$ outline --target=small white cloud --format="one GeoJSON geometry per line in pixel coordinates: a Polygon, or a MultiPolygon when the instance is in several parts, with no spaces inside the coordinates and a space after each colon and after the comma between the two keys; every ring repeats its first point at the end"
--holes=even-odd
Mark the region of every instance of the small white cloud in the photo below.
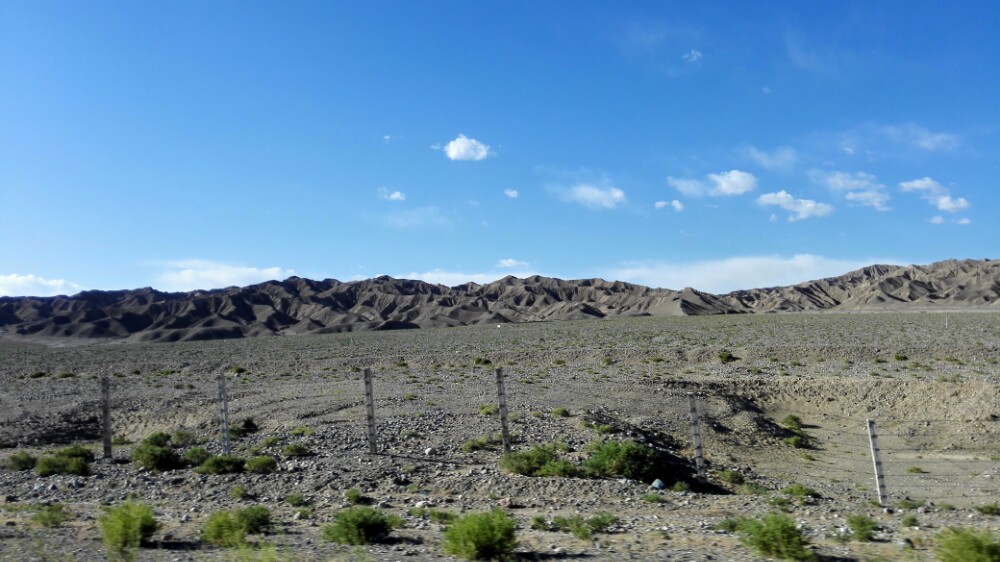
{"type": "Polygon", "coordinates": [[[494,155],[489,146],[475,139],[467,137],[461,133],[459,136],[445,145],[443,149],[447,157],[452,160],[471,161],[478,161],[483,160],[490,156],[494,155]]]}
{"type": "Polygon", "coordinates": [[[519,193],[517,190],[513,189],[506,189],[504,190],[504,194],[507,198],[514,199],[515,199],[519,197],[519,193]]]}
{"type": "Polygon", "coordinates": [[[602,273],[602,277],[657,287],[676,289],[687,287],[718,294],[736,290],[790,285],[813,280],[841,275],[874,263],[899,263],[894,260],[885,259],[843,260],[808,254],[803,254],[790,257],[772,256],[750,256],[684,263],[653,261],[630,262],[602,273]]]}
{"type": "Polygon", "coordinates": [[[915,192],[919,193],[921,198],[928,202],[939,210],[947,212],[955,212],[969,208],[970,204],[965,198],[951,196],[948,189],[936,181],[929,177],[926,177],[918,179],[899,183],[900,189],[905,192],[915,192]]]}
{"type": "Polygon", "coordinates": [[[683,55],[682,58],[685,62],[691,64],[695,64],[699,62],[703,58],[703,54],[699,51],[695,49],[691,49],[691,50],[683,55]]]}
{"type": "Polygon", "coordinates": [[[443,214],[439,208],[432,206],[398,211],[385,216],[383,221],[386,226],[400,229],[411,228],[434,227],[445,227],[450,225],[451,221],[443,214]]]}
{"type": "Polygon", "coordinates": [[[659,209],[669,207],[673,208],[676,212],[680,212],[684,210],[684,204],[677,199],[669,201],[658,201],[654,203],[654,208],[659,209]]]}
{"type": "Polygon", "coordinates": [[[0,275],[0,296],[51,296],[75,294],[82,289],[80,285],[63,279],[47,279],[31,274],[23,275],[15,274],[0,275]]]}
{"type": "Polygon", "coordinates": [[[768,170],[789,170],[794,167],[798,159],[797,151],[793,148],[789,147],[781,147],[777,148],[771,152],[760,150],[752,146],[747,146],[744,151],[746,155],[762,167],[768,170]]]}
{"type": "Polygon", "coordinates": [[[526,262],[518,260],[511,258],[502,259],[497,262],[496,267],[500,268],[509,269],[523,269],[529,267],[529,264],[526,262]]]}
{"type": "Polygon", "coordinates": [[[395,191],[391,192],[386,188],[383,187],[378,189],[379,196],[383,199],[388,201],[397,202],[401,202],[406,200],[406,195],[399,191],[395,191]]]}
{"type": "Polygon", "coordinates": [[[886,204],[890,198],[889,194],[884,191],[885,186],[877,181],[876,176],[862,172],[824,172],[817,170],[811,170],[809,176],[816,182],[827,187],[835,192],[846,192],[844,197],[853,204],[872,207],[879,211],[886,211],[891,210],[886,204]]]}
{"type": "Polygon", "coordinates": [[[402,139],[402,135],[384,135],[383,138],[384,143],[387,144],[396,140],[402,139]]]}
{"type": "Polygon", "coordinates": [[[157,288],[166,291],[187,291],[249,285],[270,280],[283,279],[295,275],[294,270],[279,267],[261,268],[223,263],[206,260],[180,260],[182,261],[160,262],[153,264],[167,268],[155,277],[157,288]]]}
{"type": "Polygon", "coordinates": [[[777,206],[793,214],[788,217],[788,221],[796,221],[812,217],[819,217],[828,215],[833,212],[833,206],[806,199],[796,199],[783,190],[775,193],[762,194],[757,200],[758,204],[765,205],[777,206]]]}
{"type": "MultiPolygon", "coordinates": [[[[395,275],[396,278],[420,280],[430,283],[439,284],[451,287],[471,282],[479,284],[487,284],[510,275],[510,271],[498,271],[475,273],[468,273],[449,271],[437,268],[426,272],[412,272],[395,275]]],[[[536,274],[534,271],[523,270],[516,273],[521,277],[529,277],[536,274]]]]}
{"type": "Polygon", "coordinates": [[[624,191],[616,187],[600,188],[590,184],[578,184],[567,191],[563,193],[563,198],[569,201],[575,202],[589,208],[598,209],[613,209],[627,200],[624,191]]]}
{"type": "Polygon", "coordinates": [[[959,140],[956,135],[948,133],[933,132],[912,123],[897,125],[887,125],[881,127],[881,133],[891,141],[898,144],[907,145],[931,152],[953,150],[959,146],[959,140]]]}
{"type": "Polygon", "coordinates": [[[731,170],[726,172],[707,174],[707,182],[698,180],[668,177],[667,184],[685,195],[694,196],[706,195],[715,197],[740,195],[756,189],[757,179],[750,173],[737,170],[731,170]]]}
{"type": "Polygon", "coordinates": [[[931,218],[929,222],[932,224],[939,225],[944,224],[945,220],[943,217],[939,216],[935,216],[931,218]]]}
{"type": "Polygon", "coordinates": [[[963,225],[967,225],[971,224],[971,220],[967,218],[961,218],[956,221],[956,224],[963,225]]]}

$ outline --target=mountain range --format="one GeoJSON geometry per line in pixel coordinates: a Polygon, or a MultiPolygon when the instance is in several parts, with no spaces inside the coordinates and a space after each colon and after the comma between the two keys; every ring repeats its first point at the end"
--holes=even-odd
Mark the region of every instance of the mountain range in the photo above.
{"type": "Polygon", "coordinates": [[[760,288],[715,295],[688,288],[682,290],[656,289],[623,282],[598,279],[566,280],[537,276],[521,279],[511,276],[483,285],[469,283],[453,287],[385,276],[361,281],[313,280],[296,277],[243,287],[170,293],[147,288],[115,291],[85,291],[72,296],[40,297],[0,297],[0,334],[72,338],[126,338],[137,341],[181,341],[368,330],[405,329],[497,323],[589,319],[622,316],[653,316],[871,310],[976,308],[1000,312],[1000,260],[947,260],[923,266],[873,265],[838,276],[782,287],[760,288]]]}

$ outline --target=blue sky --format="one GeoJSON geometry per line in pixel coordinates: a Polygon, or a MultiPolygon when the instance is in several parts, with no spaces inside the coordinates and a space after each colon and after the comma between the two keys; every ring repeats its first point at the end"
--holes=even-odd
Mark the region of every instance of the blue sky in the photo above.
{"type": "Polygon", "coordinates": [[[678,289],[687,286],[714,292],[793,283],[846,272],[870,263],[928,263],[946,258],[999,258],[1000,96],[1000,4],[993,2],[725,2],[719,3],[483,2],[4,2],[0,11],[0,295],[72,293],[85,289],[155,288],[174,291],[240,285],[290,276],[355,280],[384,274],[450,284],[536,274],[572,279],[598,277],[678,289]]]}

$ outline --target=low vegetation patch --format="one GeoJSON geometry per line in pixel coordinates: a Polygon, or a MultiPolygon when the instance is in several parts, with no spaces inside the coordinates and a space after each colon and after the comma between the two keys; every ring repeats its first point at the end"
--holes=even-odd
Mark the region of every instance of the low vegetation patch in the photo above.
{"type": "Polygon", "coordinates": [[[1000,540],[988,531],[979,531],[957,528],[949,528],[937,535],[934,550],[941,562],[1000,562],[1000,540]]]}
{"type": "Polygon", "coordinates": [[[324,527],[322,531],[322,537],[326,540],[342,544],[353,545],[363,545],[376,543],[386,538],[394,526],[399,523],[379,510],[369,507],[359,506],[346,509],[336,514],[333,523],[324,527]]]}
{"type": "Polygon", "coordinates": [[[864,542],[869,542],[874,540],[875,532],[878,528],[878,524],[869,517],[862,515],[854,515],[848,517],[847,522],[852,533],[852,537],[856,540],[864,542]]]}
{"type": "Polygon", "coordinates": [[[793,520],[783,514],[773,513],[767,515],[761,519],[739,518],[725,521],[719,524],[726,530],[738,533],[741,541],[761,556],[795,560],[815,560],[815,554],[807,548],[808,542],[793,520]]]}
{"type": "Polygon", "coordinates": [[[36,462],[34,467],[37,475],[42,477],[60,474],[67,474],[83,476],[88,476],[90,472],[89,461],[94,460],[94,453],[89,449],[78,445],[74,445],[57,450],[54,454],[41,457],[36,462]]]}
{"type": "Polygon", "coordinates": [[[276,472],[278,468],[277,461],[273,458],[269,456],[257,456],[248,460],[245,467],[248,472],[259,474],[270,474],[276,472]]]}
{"type": "Polygon", "coordinates": [[[503,559],[507,557],[517,545],[515,521],[500,509],[488,512],[471,514],[458,518],[444,532],[444,541],[442,546],[445,552],[467,560],[503,559]]]}
{"type": "Polygon", "coordinates": [[[131,560],[135,558],[137,549],[143,544],[148,542],[151,537],[160,527],[154,516],[153,510],[148,505],[130,502],[126,502],[116,507],[107,508],[98,519],[98,524],[101,530],[103,544],[107,547],[111,559],[131,560]]]}
{"type": "Polygon", "coordinates": [[[61,504],[51,504],[40,507],[36,513],[32,517],[32,521],[37,524],[44,527],[57,527],[72,518],[72,514],[61,504]]]}
{"type": "Polygon", "coordinates": [[[242,473],[245,467],[246,461],[241,458],[229,455],[223,455],[219,456],[212,456],[205,460],[195,471],[200,474],[214,474],[212,475],[242,473]]]}
{"type": "Polygon", "coordinates": [[[4,466],[9,470],[30,470],[34,468],[37,462],[37,458],[23,451],[18,451],[9,456],[4,462],[4,466]]]}

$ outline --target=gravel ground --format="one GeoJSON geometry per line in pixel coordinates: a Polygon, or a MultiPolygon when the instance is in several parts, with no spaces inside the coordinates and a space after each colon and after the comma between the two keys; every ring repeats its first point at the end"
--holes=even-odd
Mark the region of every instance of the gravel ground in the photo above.
{"type": "Polygon", "coordinates": [[[817,314],[624,319],[166,344],[132,344],[0,339],[0,459],[20,450],[38,455],[73,442],[100,450],[99,377],[111,377],[114,436],[131,444],[115,445],[113,458],[95,461],[92,476],[37,476],[31,471],[0,470],[0,557],[4,560],[94,560],[107,558],[95,520],[103,508],[134,497],[152,506],[163,527],[139,554],[141,560],[265,559],[268,553],[290,560],[425,560],[449,558],[441,549],[442,525],[410,512],[421,507],[460,513],[503,507],[518,521],[519,554],[523,559],[644,560],[757,560],[734,534],[716,529],[722,519],[785,511],[801,526],[817,553],[829,560],[931,560],[935,534],[950,525],[1000,532],[1000,518],[973,509],[1000,498],[1000,320],[995,313],[817,314]],[[688,392],[697,398],[711,493],[652,491],[649,483],[622,479],[532,478],[499,471],[498,416],[481,413],[481,406],[496,404],[495,367],[504,369],[515,450],[559,442],[568,460],[581,460],[592,441],[631,439],[648,443],[672,458],[661,479],[698,484],[691,443],[688,392]],[[226,373],[231,421],[253,418],[261,430],[233,441],[238,455],[265,454],[279,460],[279,472],[268,475],[200,475],[189,469],[146,473],[128,462],[132,445],[154,431],[191,431],[210,450],[219,453],[217,379],[226,373]],[[322,540],[319,530],[348,505],[344,492],[352,488],[405,522],[384,544],[349,548],[322,540]],[[274,550],[240,553],[203,544],[198,535],[210,512],[253,505],[271,508],[276,532],[250,540],[273,545],[274,550]],[[529,527],[533,516],[616,514],[620,521],[590,540],[529,527]],[[876,421],[892,510],[873,505],[874,489],[865,420],[876,421]],[[367,453],[361,371],[373,370],[379,454],[367,453]],[[839,540],[848,515],[870,515],[880,526],[873,543],[839,540]],[[74,517],[57,528],[40,527],[30,521],[37,505],[63,503],[74,517]],[[783,443],[791,434],[780,422],[789,414],[799,416],[814,446],[800,450],[783,443]],[[814,488],[821,497],[789,501],[779,490],[796,483],[814,488]],[[291,442],[305,446],[311,454],[288,459],[281,452],[291,442]],[[296,492],[307,499],[306,509],[289,506],[283,499],[296,492]],[[468,451],[465,443],[486,436],[486,448],[468,451]],[[740,477],[758,486],[756,495],[732,482],[740,477]],[[908,498],[924,507],[899,510],[899,501],[908,498]],[[235,486],[246,488],[245,499],[230,498],[235,486]],[[915,528],[901,525],[908,514],[918,519],[915,528]],[[724,350],[735,360],[721,362],[724,350]]]}

